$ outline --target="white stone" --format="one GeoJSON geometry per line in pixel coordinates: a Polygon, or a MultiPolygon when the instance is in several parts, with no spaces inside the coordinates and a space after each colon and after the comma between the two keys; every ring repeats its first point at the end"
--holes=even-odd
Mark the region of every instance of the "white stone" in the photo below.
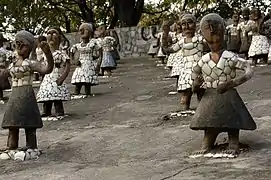
{"type": "Polygon", "coordinates": [[[228,75],[231,73],[231,68],[228,66],[226,66],[224,70],[224,73],[228,75]]]}
{"type": "Polygon", "coordinates": [[[34,151],[30,153],[30,159],[38,159],[39,158],[38,154],[39,153],[34,151]]]}
{"type": "Polygon", "coordinates": [[[30,158],[30,153],[29,152],[25,152],[25,160],[30,160],[31,156],[30,158]]]}
{"type": "Polygon", "coordinates": [[[219,81],[225,82],[227,79],[228,78],[224,75],[223,75],[219,77],[219,81]]]}
{"type": "Polygon", "coordinates": [[[19,160],[24,161],[26,154],[26,153],[22,151],[18,151],[20,152],[15,153],[14,158],[14,160],[19,160]]]}
{"type": "Polygon", "coordinates": [[[7,153],[1,153],[0,155],[0,159],[2,160],[6,160],[11,158],[10,157],[7,153]]]}
{"type": "Polygon", "coordinates": [[[211,153],[204,154],[204,157],[208,157],[209,158],[213,157],[213,154],[212,153],[211,153]]]}
{"type": "Polygon", "coordinates": [[[223,154],[221,153],[217,153],[212,156],[215,158],[222,158],[223,156],[223,154]]]}
{"type": "Polygon", "coordinates": [[[204,156],[201,154],[197,154],[195,155],[190,155],[189,157],[194,159],[197,158],[204,156]]]}
{"type": "Polygon", "coordinates": [[[202,70],[205,74],[210,75],[212,71],[210,67],[208,66],[210,65],[204,64],[202,68],[202,70]]]}
{"type": "Polygon", "coordinates": [[[48,117],[42,117],[42,121],[48,121],[48,117]]]}
{"type": "Polygon", "coordinates": [[[179,92],[170,92],[167,94],[171,95],[175,95],[179,92]]]}
{"type": "Polygon", "coordinates": [[[218,86],[218,82],[216,81],[215,80],[212,84],[213,89],[214,88],[217,88],[218,86]]]}
{"type": "Polygon", "coordinates": [[[18,151],[12,150],[10,150],[9,152],[8,150],[8,154],[13,160],[15,155],[18,151]]]}
{"type": "Polygon", "coordinates": [[[30,153],[35,151],[32,149],[27,149],[26,153],[27,152],[30,153]]]}
{"type": "Polygon", "coordinates": [[[42,153],[43,152],[39,149],[34,149],[34,153],[35,151],[39,157],[42,153]]]}
{"type": "Polygon", "coordinates": [[[219,77],[218,76],[215,72],[212,72],[210,76],[211,77],[216,80],[218,80],[219,77]]]}

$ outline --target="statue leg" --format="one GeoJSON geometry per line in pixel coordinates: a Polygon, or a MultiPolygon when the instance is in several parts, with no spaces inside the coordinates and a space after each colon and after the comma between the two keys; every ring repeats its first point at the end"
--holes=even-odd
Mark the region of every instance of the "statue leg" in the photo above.
{"type": "Polygon", "coordinates": [[[225,153],[229,154],[238,155],[240,153],[239,146],[239,130],[237,129],[232,129],[228,131],[229,146],[228,150],[225,151],[225,153]]]}
{"type": "Polygon", "coordinates": [[[255,67],[257,65],[258,57],[254,56],[252,59],[252,63],[255,67]]]}
{"type": "Polygon", "coordinates": [[[92,95],[91,94],[91,84],[90,83],[86,83],[85,86],[85,94],[88,96],[92,95]]]}
{"type": "Polygon", "coordinates": [[[112,73],[111,69],[109,69],[107,70],[107,74],[109,77],[113,74],[112,73]]]}
{"type": "Polygon", "coordinates": [[[37,149],[37,142],[36,133],[36,129],[34,128],[27,128],[25,129],[26,143],[26,149],[37,149]]]}
{"type": "Polygon", "coordinates": [[[176,89],[178,89],[179,76],[177,76],[176,79],[176,89]]]}
{"type": "Polygon", "coordinates": [[[64,116],[64,109],[62,100],[58,100],[54,101],[55,110],[56,114],[56,116],[64,116]]]}
{"type": "Polygon", "coordinates": [[[39,81],[39,74],[37,73],[35,73],[35,81],[39,81]]]}
{"type": "Polygon", "coordinates": [[[203,141],[201,146],[201,150],[195,152],[195,154],[204,154],[209,152],[214,147],[214,143],[215,143],[217,137],[221,131],[219,129],[212,128],[204,130],[204,136],[203,141]]]}
{"type": "Polygon", "coordinates": [[[245,59],[248,60],[249,59],[248,54],[248,52],[245,52],[245,59]]]}
{"type": "Polygon", "coordinates": [[[3,90],[0,90],[0,100],[3,100],[4,99],[3,90]]]}
{"type": "Polygon", "coordinates": [[[200,101],[201,101],[202,98],[204,94],[205,90],[205,89],[200,88],[196,93],[197,95],[197,100],[200,101]]]}
{"type": "Polygon", "coordinates": [[[188,110],[190,109],[190,105],[192,96],[192,90],[190,89],[188,89],[184,91],[181,93],[181,105],[183,105],[183,110],[188,110]]]}
{"type": "Polygon", "coordinates": [[[75,86],[75,90],[74,94],[77,95],[79,95],[82,87],[82,83],[77,83],[75,86]]]}
{"type": "Polygon", "coordinates": [[[52,105],[52,101],[47,101],[43,103],[43,112],[42,117],[46,117],[51,116],[52,105]]]}
{"type": "Polygon", "coordinates": [[[268,54],[264,54],[263,56],[262,54],[263,62],[267,64],[268,62],[268,54]]]}
{"type": "Polygon", "coordinates": [[[161,64],[165,64],[165,58],[163,56],[161,59],[161,64]]]}
{"type": "Polygon", "coordinates": [[[18,148],[19,134],[19,129],[17,128],[10,128],[9,131],[7,145],[7,149],[12,150],[16,149],[18,148]]]}

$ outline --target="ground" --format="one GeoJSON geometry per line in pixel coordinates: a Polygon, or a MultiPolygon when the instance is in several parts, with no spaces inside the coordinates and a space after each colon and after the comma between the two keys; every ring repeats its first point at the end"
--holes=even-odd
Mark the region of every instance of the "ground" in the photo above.
{"type": "MultiPolygon", "coordinates": [[[[44,127],[38,131],[38,138],[39,146],[45,153],[37,160],[21,162],[0,160],[0,179],[19,180],[34,180],[38,179],[47,180],[157,180],[219,180],[265,180],[271,177],[271,129],[271,113],[270,109],[271,105],[271,75],[269,67],[260,67],[255,69],[255,75],[252,80],[238,88],[241,96],[246,103],[258,126],[257,130],[241,132],[241,141],[251,147],[250,151],[242,153],[237,159],[210,159],[206,158],[192,159],[188,157],[189,153],[199,148],[203,133],[189,129],[189,118],[181,118],[165,121],[162,116],[178,108],[179,95],[168,95],[168,92],[175,89],[175,80],[165,80],[166,72],[162,67],[156,67],[153,59],[133,59],[121,60],[119,67],[114,73],[114,77],[102,81],[101,85],[93,88],[97,96],[81,100],[74,100],[65,104],[65,110],[71,116],[59,122],[44,122],[44,127]]],[[[7,130],[0,130],[0,147],[6,147],[7,130]]],[[[0,105],[0,119],[2,119],[5,105],[0,105]]],[[[219,142],[224,142],[226,137],[223,133],[219,138],[219,142]]],[[[20,145],[24,145],[24,134],[22,130],[20,145]]],[[[197,106],[195,101],[192,106],[197,106]]]]}

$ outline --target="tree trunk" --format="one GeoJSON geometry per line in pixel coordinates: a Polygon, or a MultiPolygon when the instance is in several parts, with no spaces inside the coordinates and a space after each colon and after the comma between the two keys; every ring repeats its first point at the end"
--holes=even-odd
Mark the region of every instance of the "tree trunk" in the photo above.
{"type": "Polygon", "coordinates": [[[94,23],[94,14],[92,8],[92,1],[90,1],[90,7],[87,6],[86,0],[78,0],[78,5],[79,7],[84,21],[90,23],[94,23]]]}
{"type": "Polygon", "coordinates": [[[115,15],[120,22],[122,26],[135,26],[138,24],[141,17],[144,5],[144,0],[136,0],[138,1],[132,0],[112,0],[114,6],[115,14],[115,15]]]}
{"type": "Polygon", "coordinates": [[[66,15],[64,15],[65,22],[66,30],[67,33],[71,33],[71,22],[68,16],[66,15]]]}

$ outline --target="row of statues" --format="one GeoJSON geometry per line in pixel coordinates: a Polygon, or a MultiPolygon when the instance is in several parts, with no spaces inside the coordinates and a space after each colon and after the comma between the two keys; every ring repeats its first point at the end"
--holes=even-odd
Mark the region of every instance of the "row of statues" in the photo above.
{"type": "Polygon", "coordinates": [[[23,152],[27,152],[30,149],[37,149],[36,129],[43,127],[43,119],[52,117],[59,118],[63,118],[65,114],[63,102],[71,100],[71,97],[81,94],[81,87],[85,86],[85,96],[92,96],[91,87],[99,84],[98,79],[99,72],[102,70],[106,75],[110,76],[113,69],[117,68],[116,57],[116,46],[115,39],[111,37],[109,31],[102,31],[99,38],[94,38],[94,30],[92,24],[86,23],[82,23],[79,29],[79,33],[82,41],[71,47],[69,55],[63,50],[60,49],[60,44],[65,36],[59,28],[52,27],[46,32],[46,36],[41,36],[36,39],[30,32],[23,30],[18,32],[15,36],[15,52],[10,55],[1,46],[0,53],[1,58],[0,71],[0,80],[6,83],[0,86],[1,98],[4,99],[3,90],[8,89],[12,87],[12,92],[7,103],[2,124],[2,128],[9,130],[9,133],[6,148],[2,149],[2,152],[14,150],[18,150],[19,133],[19,129],[25,129],[26,141],[26,146],[19,149],[23,152]],[[72,96],[65,82],[71,70],[71,60],[76,62],[76,67],[72,75],[71,82],[75,86],[75,90],[72,96]],[[35,73],[41,74],[42,81],[36,96],[33,89],[33,81],[35,78],[35,73]],[[37,103],[43,103],[43,114],[40,113],[37,103]],[[31,53],[35,50],[37,53],[37,59],[32,59],[31,53]],[[55,108],[55,115],[52,114],[52,108],[53,104],[55,108]],[[75,60],[75,53],[78,52],[79,56],[77,60],[75,60]],[[9,82],[9,77],[11,77],[11,85],[9,82]]]}
{"type": "MultiPolygon", "coordinates": [[[[163,32],[157,34],[158,41],[152,44],[152,50],[158,48],[158,56],[164,64],[168,56],[168,65],[171,69],[171,77],[177,78],[177,89],[181,96],[180,103],[184,111],[189,111],[192,97],[195,92],[199,103],[190,123],[190,129],[204,131],[204,136],[201,148],[195,155],[203,155],[213,150],[217,136],[223,132],[228,132],[228,148],[224,153],[234,158],[240,153],[239,130],[256,130],[256,125],[240,96],[235,88],[252,78],[253,70],[248,60],[240,57],[237,53],[243,52],[253,59],[266,58],[266,54],[263,50],[265,38],[269,40],[264,27],[268,21],[258,21],[259,15],[252,10],[252,20],[247,28],[242,28],[237,21],[238,17],[235,13],[233,17],[234,22],[233,26],[226,26],[224,19],[217,14],[212,13],[203,17],[199,24],[199,30],[197,33],[197,20],[192,14],[184,13],[177,24],[175,33],[170,32],[170,25],[166,21],[162,27],[163,32]],[[243,45],[245,37],[249,43],[249,32],[252,32],[251,45],[243,45]],[[237,76],[237,69],[244,72],[241,76],[237,76]],[[241,31],[244,37],[240,37],[234,33],[241,31]],[[257,47],[252,44],[257,41],[257,47]]],[[[37,149],[36,129],[43,127],[42,117],[50,117],[53,103],[54,104],[57,118],[65,115],[63,102],[72,98],[65,82],[70,70],[71,62],[74,58],[75,52],[79,51],[79,59],[76,64],[76,68],[72,75],[71,83],[75,85],[75,95],[80,94],[83,85],[87,96],[91,95],[91,87],[98,84],[98,74],[101,69],[110,75],[112,70],[116,68],[116,49],[115,40],[105,32],[100,39],[95,39],[93,25],[88,23],[84,23],[80,26],[79,31],[82,41],[70,48],[70,56],[59,48],[63,34],[59,28],[50,28],[46,33],[47,37],[38,39],[37,46],[42,52],[43,61],[34,61],[30,57],[36,39],[31,33],[24,30],[18,32],[15,37],[16,52],[8,67],[2,64],[0,79],[11,77],[12,93],[7,104],[7,108],[3,118],[2,127],[9,130],[7,146],[3,151],[18,149],[19,128],[25,129],[26,139],[26,147],[21,150],[37,149]],[[36,98],[32,85],[35,72],[41,74],[43,78],[39,91],[36,98]],[[43,112],[41,115],[37,103],[43,103],[43,112]]],[[[1,87],[1,91],[6,88],[1,87]]]]}
{"type": "Polygon", "coordinates": [[[158,56],[163,64],[167,58],[167,66],[171,71],[170,77],[177,79],[177,90],[180,94],[181,113],[185,112],[193,115],[190,125],[190,128],[194,130],[204,130],[204,135],[201,150],[197,151],[193,156],[203,156],[213,151],[215,146],[215,142],[218,135],[223,132],[228,132],[228,148],[223,152],[226,157],[235,157],[240,153],[239,130],[256,130],[256,124],[253,119],[235,88],[252,78],[253,72],[248,57],[252,58],[255,64],[259,58],[263,58],[265,62],[269,51],[269,43],[265,50],[265,39],[268,43],[268,36],[265,32],[264,27],[265,21],[259,20],[259,10],[252,10],[251,15],[252,19],[249,19],[250,15],[248,8],[243,9],[243,21],[239,23],[239,14],[233,13],[233,24],[227,26],[224,19],[217,14],[212,13],[203,17],[197,27],[197,20],[192,14],[184,13],[176,24],[176,32],[170,32],[170,23],[164,22],[162,26],[162,32],[152,36],[158,41],[151,45],[149,53],[153,56],[156,52],[158,56]],[[199,104],[195,112],[191,113],[192,109],[190,107],[192,95],[196,93],[199,104]],[[241,70],[245,73],[241,76],[237,76],[237,70],[241,70]],[[241,58],[241,54],[245,58],[241,58]]]}

